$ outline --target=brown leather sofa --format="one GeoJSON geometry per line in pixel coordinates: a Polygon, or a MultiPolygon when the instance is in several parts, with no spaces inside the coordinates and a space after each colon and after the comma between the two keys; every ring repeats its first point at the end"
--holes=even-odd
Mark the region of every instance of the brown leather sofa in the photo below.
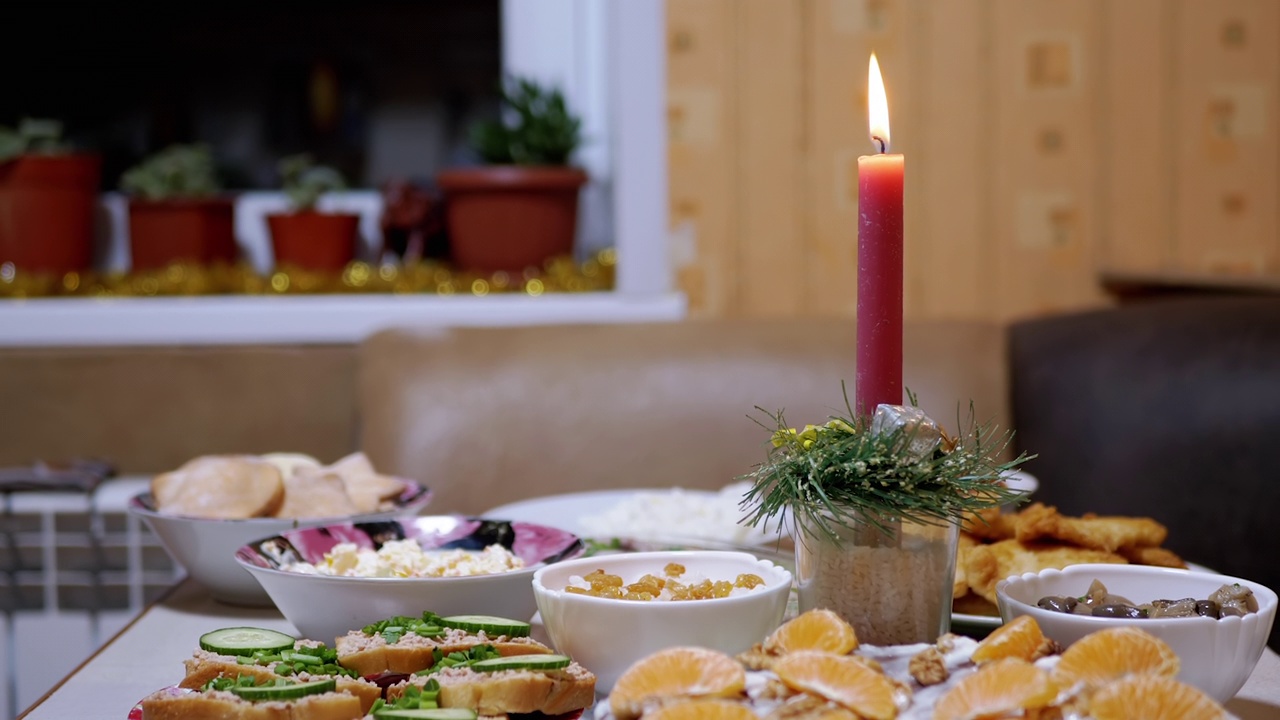
{"type": "MultiPolygon", "coordinates": [[[[423,480],[435,490],[434,510],[476,512],[525,497],[591,489],[663,486],[719,489],[764,460],[770,432],[755,421],[769,419],[755,407],[784,412],[791,426],[822,422],[843,410],[842,379],[853,394],[855,331],[853,322],[819,321],[731,321],[434,331],[391,330],[372,337],[360,348],[358,388],[361,445],[379,467],[423,480]]],[[[904,382],[919,397],[920,406],[951,429],[968,414],[971,399],[978,419],[1009,427],[1003,329],[992,324],[930,323],[906,326],[904,382]]]]}

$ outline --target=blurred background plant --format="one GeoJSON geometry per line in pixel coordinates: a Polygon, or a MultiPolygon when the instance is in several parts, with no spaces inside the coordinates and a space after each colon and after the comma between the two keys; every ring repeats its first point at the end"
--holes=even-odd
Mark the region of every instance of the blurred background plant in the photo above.
{"type": "Polygon", "coordinates": [[[25,154],[57,154],[66,152],[71,148],[62,140],[63,126],[60,121],[49,119],[23,118],[15,128],[0,125],[0,162],[4,162],[25,154]]]}
{"type": "Polygon", "coordinates": [[[527,78],[509,78],[501,89],[501,119],[476,123],[471,134],[471,143],[484,162],[490,164],[513,164],[530,166],[565,165],[581,143],[581,118],[568,109],[563,93],[558,89],[545,87],[527,78]]]}
{"type": "Polygon", "coordinates": [[[207,197],[218,193],[221,189],[210,148],[204,144],[170,145],[125,172],[121,179],[121,190],[144,199],[155,200],[207,197]]]}
{"type": "Polygon", "coordinates": [[[303,153],[285,157],[279,161],[278,168],[284,190],[289,199],[294,211],[305,211],[314,210],[319,199],[324,193],[342,190],[348,186],[343,175],[333,167],[315,164],[314,158],[309,154],[303,153]]]}

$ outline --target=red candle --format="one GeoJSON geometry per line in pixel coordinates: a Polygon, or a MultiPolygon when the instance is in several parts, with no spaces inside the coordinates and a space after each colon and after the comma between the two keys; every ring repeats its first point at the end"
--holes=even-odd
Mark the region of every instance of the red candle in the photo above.
{"type": "Polygon", "coordinates": [[[889,127],[886,95],[877,60],[873,53],[870,60],[868,101],[871,138],[879,153],[858,159],[859,183],[858,285],[857,306],[856,412],[871,415],[879,404],[902,404],[903,214],[904,157],[900,154],[889,154],[889,127]]]}

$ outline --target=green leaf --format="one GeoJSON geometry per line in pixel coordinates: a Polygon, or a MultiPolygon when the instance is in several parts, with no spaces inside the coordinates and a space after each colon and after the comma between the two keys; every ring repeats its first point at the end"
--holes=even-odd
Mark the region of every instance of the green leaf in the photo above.
{"type": "Polygon", "coordinates": [[[581,142],[581,119],[570,112],[560,89],[547,89],[528,78],[510,78],[501,91],[503,120],[481,122],[473,126],[470,133],[471,144],[483,161],[490,164],[549,165],[566,165],[581,142]]]}

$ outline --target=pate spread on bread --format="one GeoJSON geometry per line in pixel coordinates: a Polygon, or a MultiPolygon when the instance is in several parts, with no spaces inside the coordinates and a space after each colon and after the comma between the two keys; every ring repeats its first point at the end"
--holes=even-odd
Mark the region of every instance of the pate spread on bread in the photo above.
{"type": "Polygon", "coordinates": [[[271,701],[257,702],[245,700],[228,691],[210,691],[181,694],[163,690],[146,697],[142,702],[144,720],[355,720],[365,715],[358,699],[350,694],[336,691],[285,701],[271,701]]]}
{"type": "Polygon", "coordinates": [[[368,634],[358,629],[336,639],[335,646],[340,664],[364,676],[386,673],[413,673],[432,667],[436,651],[447,654],[471,649],[479,645],[491,645],[503,656],[552,653],[552,649],[538,641],[528,637],[491,636],[483,631],[473,633],[456,629],[447,629],[439,637],[424,637],[410,631],[390,642],[381,633],[368,634]]]}
{"type": "Polygon", "coordinates": [[[186,673],[179,686],[156,692],[141,701],[142,720],[355,720],[368,717],[417,717],[425,708],[467,714],[467,718],[536,713],[558,715],[586,708],[594,702],[595,678],[591,672],[528,636],[529,623],[485,616],[458,616],[443,618],[427,611],[421,618],[393,617],[340,636],[332,650],[319,641],[294,638],[278,631],[248,627],[219,629],[200,636],[200,648],[184,662],[186,673]]]}
{"type": "MultiPolygon", "coordinates": [[[[240,661],[237,656],[227,655],[201,649],[185,662],[186,674],[178,687],[196,690],[203,688],[212,680],[222,677],[231,678],[250,676],[262,682],[270,682],[283,676],[276,671],[281,661],[274,661],[263,665],[249,664],[240,661]]],[[[374,702],[382,696],[382,690],[377,684],[362,677],[307,671],[303,670],[286,676],[301,682],[328,677],[335,678],[337,691],[353,695],[359,700],[362,713],[367,713],[374,702]]],[[[296,647],[315,647],[320,644],[307,640],[299,640],[296,647]]]]}
{"type": "Polygon", "coordinates": [[[387,689],[388,700],[400,696],[410,686],[422,688],[433,679],[439,684],[438,703],[442,708],[469,708],[484,716],[535,713],[559,715],[590,706],[594,702],[595,676],[577,663],[561,669],[544,671],[506,670],[495,672],[481,672],[468,667],[445,668],[427,677],[416,677],[387,689]]]}

